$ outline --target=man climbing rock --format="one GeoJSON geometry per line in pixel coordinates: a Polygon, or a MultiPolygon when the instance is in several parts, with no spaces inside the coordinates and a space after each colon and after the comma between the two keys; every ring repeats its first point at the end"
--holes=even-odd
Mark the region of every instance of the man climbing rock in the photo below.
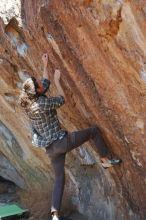
{"type": "Polygon", "coordinates": [[[57,116],[57,109],[64,105],[65,101],[65,95],[61,85],[60,80],[61,74],[59,70],[56,70],[54,74],[54,82],[56,86],[58,92],[58,96],[54,97],[47,97],[44,93],[48,90],[50,83],[48,76],[47,68],[48,60],[48,54],[44,54],[42,57],[44,68],[43,80],[37,80],[36,78],[32,77],[29,78],[24,82],[22,92],[20,96],[19,101],[21,106],[25,111],[30,120],[32,128],[32,142],[34,146],[46,149],[46,153],[51,160],[52,165],[54,169],[55,179],[55,183],[53,192],[52,197],[52,204],[51,208],[52,220],[59,220],[59,214],[64,187],[65,180],[65,176],[64,167],[66,154],[72,150],[78,147],[88,140],[93,139],[95,144],[95,149],[99,154],[101,158],[101,163],[104,168],[108,168],[114,165],[120,164],[121,161],[118,159],[111,159],[110,154],[107,147],[100,130],[98,127],[94,127],[86,128],[78,131],[70,132],[65,131],[67,130],[62,129],[57,116]]]}

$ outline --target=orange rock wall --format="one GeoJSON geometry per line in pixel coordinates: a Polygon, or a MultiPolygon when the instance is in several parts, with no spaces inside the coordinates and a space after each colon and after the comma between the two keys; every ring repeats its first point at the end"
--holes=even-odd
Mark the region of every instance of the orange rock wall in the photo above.
{"type": "MultiPolygon", "coordinates": [[[[58,67],[62,73],[61,82],[67,97],[67,104],[59,110],[60,119],[64,127],[70,131],[98,124],[102,131],[111,151],[123,160],[122,166],[107,170],[103,170],[98,162],[98,155],[91,149],[91,143],[84,148],[78,149],[68,155],[66,166],[67,183],[65,193],[67,200],[63,202],[63,210],[76,210],[91,220],[93,214],[99,219],[124,219],[137,220],[146,218],[146,195],[145,191],[146,183],[146,151],[145,147],[146,143],[145,125],[146,119],[146,2],[142,0],[137,1],[119,0],[100,0],[57,0],[51,1],[35,0],[22,0],[19,10],[20,14],[9,18],[7,24],[3,16],[0,21],[0,73],[1,77],[0,96],[1,101],[0,113],[1,121],[13,134],[24,152],[23,160],[32,170],[34,165],[30,165],[28,160],[34,161],[36,167],[42,166],[42,171],[46,177],[43,179],[39,178],[39,188],[48,178],[52,178],[52,174],[47,172],[50,167],[46,154],[38,149],[32,149],[29,126],[25,117],[17,105],[17,99],[22,83],[28,73],[37,77],[42,77],[42,67],[41,56],[43,52],[49,52],[49,63],[48,68],[49,76],[52,81],[51,93],[55,95],[56,91],[53,81],[53,72],[58,67]]],[[[31,187],[31,179],[26,171],[22,171],[25,180],[31,187]]],[[[10,161],[11,153],[7,154],[3,146],[0,150],[10,161]]],[[[19,162],[12,166],[20,168],[19,162]]],[[[34,175],[38,176],[37,169],[34,175]]]]}

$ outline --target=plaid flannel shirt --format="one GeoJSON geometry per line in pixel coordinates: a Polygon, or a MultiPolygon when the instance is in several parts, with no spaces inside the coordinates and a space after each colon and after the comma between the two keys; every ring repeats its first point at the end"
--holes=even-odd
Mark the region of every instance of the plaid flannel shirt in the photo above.
{"type": "MultiPolygon", "coordinates": [[[[51,97],[47,98],[49,97],[42,95],[34,102],[32,104],[28,112],[27,113],[32,125],[32,144],[37,147],[41,147],[44,148],[48,147],[51,143],[58,139],[62,139],[66,133],[66,131],[62,129],[61,128],[57,115],[57,113],[56,109],[60,107],[64,104],[65,101],[63,96],[51,97]]],[[[45,78],[42,82],[44,86],[44,88],[48,88],[49,86],[49,81],[45,78]]]]}

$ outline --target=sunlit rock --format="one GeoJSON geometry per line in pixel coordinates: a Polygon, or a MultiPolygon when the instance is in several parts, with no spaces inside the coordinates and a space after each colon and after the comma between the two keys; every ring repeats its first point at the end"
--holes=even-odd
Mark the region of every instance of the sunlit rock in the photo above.
{"type": "Polygon", "coordinates": [[[66,185],[63,199],[62,210],[64,214],[74,211],[73,216],[81,216],[85,219],[92,220],[146,220],[146,179],[145,175],[146,165],[146,135],[145,131],[146,117],[146,6],[145,0],[134,1],[115,0],[109,1],[81,0],[83,1],[72,0],[68,1],[64,0],[34,0],[13,1],[3,0],[0,3],[0,121],[0,151],[1,165],[0,176],[21,188],[20,193],[21,205],[31,210],[36,219],[45,220],[49,210],[54,177],[50,162],[43,150],[33,148],[31,142],[31,130],[27,118],[18,105],[18,98],[22,84],[29,75],[41,78],[43,71],[41,57],[45,51],[49,54],[48,72],[51,82],[51,94],[56,95],[57,93],[53,80],[54,70],[59,68],[62,72],[61,80],[67,99],[66,104],[58,112],[62,124],[69,132],[91,126],[99,126],[103,133],[105,140],[113,154],[122,159],[123,163],[119,166],[105,170],[100,165],[99,155],[94,151],[92,142],[75,150],[67,155],[66,164],[66,185]]]}

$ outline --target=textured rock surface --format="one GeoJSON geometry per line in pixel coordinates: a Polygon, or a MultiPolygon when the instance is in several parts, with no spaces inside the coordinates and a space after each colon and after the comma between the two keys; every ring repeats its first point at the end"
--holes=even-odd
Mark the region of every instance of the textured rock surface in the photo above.
{"type": "MultiPolygon", "coordinates": [[[[20,1],[16,0],[10,1],[6,0],[0,3],[0,78],[0,160],[0,176],[13,182],[21,189],[19,193],[23,205],[31,209],[40,220],[45,220],[50,203],[50,192],[52,188],[53,177],[49,161],[41,149],[32,149],[29,126],[25,116],[17,105],[17,98],[22,82],[27,76],[27,72],[38,77],[42,75],[41,54],[46,51],[49,53],[49,75],[52,80],[55,67],[62,70],[62,84],[65,90],[68,101],[64,107],[59,111],[60,118],[66,129],[70,131],[97,124],[102,130],[112,152],[123,159],[123,164],[119,167],[103,170],[98,162],[98,156],[93,150],[90,142],[84,148],[79,148],[68,155],[66,163],[66,185],[62,210],[66,213],[74,210],[84,215],[83,219],[130,220],[141,220],[146,219],[146,152],[145,148],[146,142],[145,126],[146,120],[146,17],[146,0],[133,1],[99,0],[24,0],[20,1]]],[[[51,93],[55,94],[55,88],[52,82],[51,93]]],[[[74,213],[75,219],[79,218],[74,213]]]]}

